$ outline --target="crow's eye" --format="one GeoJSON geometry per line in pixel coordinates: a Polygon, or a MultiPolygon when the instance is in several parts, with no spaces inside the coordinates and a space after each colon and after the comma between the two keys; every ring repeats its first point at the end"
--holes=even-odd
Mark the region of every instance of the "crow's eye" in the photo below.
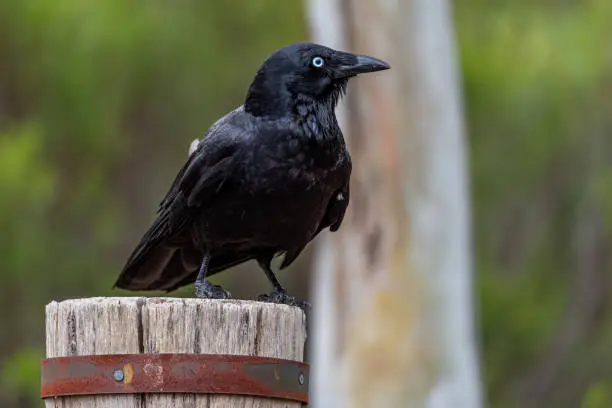
{"type": "Polygon", "coordinates": [[[324,64],[324,59],[321,57],[317,56],[312,59],[312,65],[317,68],[321,68],[324,64]]]}

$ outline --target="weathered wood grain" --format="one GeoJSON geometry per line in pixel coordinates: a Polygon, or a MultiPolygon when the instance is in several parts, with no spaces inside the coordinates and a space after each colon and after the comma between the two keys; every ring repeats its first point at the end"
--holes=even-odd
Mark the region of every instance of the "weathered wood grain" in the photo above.
{"type": "MultiPolygon", "coordinates": [[[[145,353],[205,353],[247,355],[282,358],[302,361],[306,334],[304,314],[299,308],[251,301],[129,297],[131,298],[91,298],[52,302],[46,307],[46,357],[97,354],[145,353]]],[[[238,407],[263,408],[300,407],[299,403],[252,397],[236,396],[180,394],[158,394],[154,395],[116,395],[65,397],[45,400],[47,408],[223,408],[238,407]]]]}

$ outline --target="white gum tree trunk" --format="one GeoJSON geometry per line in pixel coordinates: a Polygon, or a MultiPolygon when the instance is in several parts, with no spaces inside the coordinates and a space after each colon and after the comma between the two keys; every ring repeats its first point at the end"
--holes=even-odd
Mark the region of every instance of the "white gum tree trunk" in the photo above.
{"type": "Polygon", "coordinates": [[[448,2],[444,0],[308,0],[312,41],[353,52],[372,55],[390,63],[392,70],[363,76],[349,84],[349,95],[339,108],[338,115],[353,158],[351,204],[339,233],[326,233],[320,240],[315,268],[314,291],[312,405],[316,408],[385,408],[389,407],[478,408],[482,407],[474,320],[469,202],[465,138],[452,18],[448,2]]]}

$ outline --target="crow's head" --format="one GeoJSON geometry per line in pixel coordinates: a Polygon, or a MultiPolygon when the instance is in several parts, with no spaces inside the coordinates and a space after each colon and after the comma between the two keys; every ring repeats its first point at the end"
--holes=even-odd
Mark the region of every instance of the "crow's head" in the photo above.
{"type": "Polygon", "coordinates": [[[344,89],[349,79],[359,74],[389,69],[389,65],[383,61],[369,56],[353,54],[339,51],[323,46],[311,43],[297,43],[283,47],[272,54],[262,65],[256,75],[249,89],[245,104],[245,110],[255,115],[280,116],[293,109],[298,101],[310,100],[315,103],[327,103],[333,108],[344,89]]]}

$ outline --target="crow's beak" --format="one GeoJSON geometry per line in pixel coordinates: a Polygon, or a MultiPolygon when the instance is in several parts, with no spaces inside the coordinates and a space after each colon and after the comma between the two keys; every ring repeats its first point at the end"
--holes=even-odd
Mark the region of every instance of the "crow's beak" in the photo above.
{"type": "Polygon", "coordinates": [[[347,77],[354,76],[359,74],[379,71],[386,70],[390,68],[389,64],[381,60],[365,55],[353,55],[351,59],[353,61],[357,61],[354,63],[345,65],[341,65],[337,70],[339,75],[343,77],[347,77]]]}

